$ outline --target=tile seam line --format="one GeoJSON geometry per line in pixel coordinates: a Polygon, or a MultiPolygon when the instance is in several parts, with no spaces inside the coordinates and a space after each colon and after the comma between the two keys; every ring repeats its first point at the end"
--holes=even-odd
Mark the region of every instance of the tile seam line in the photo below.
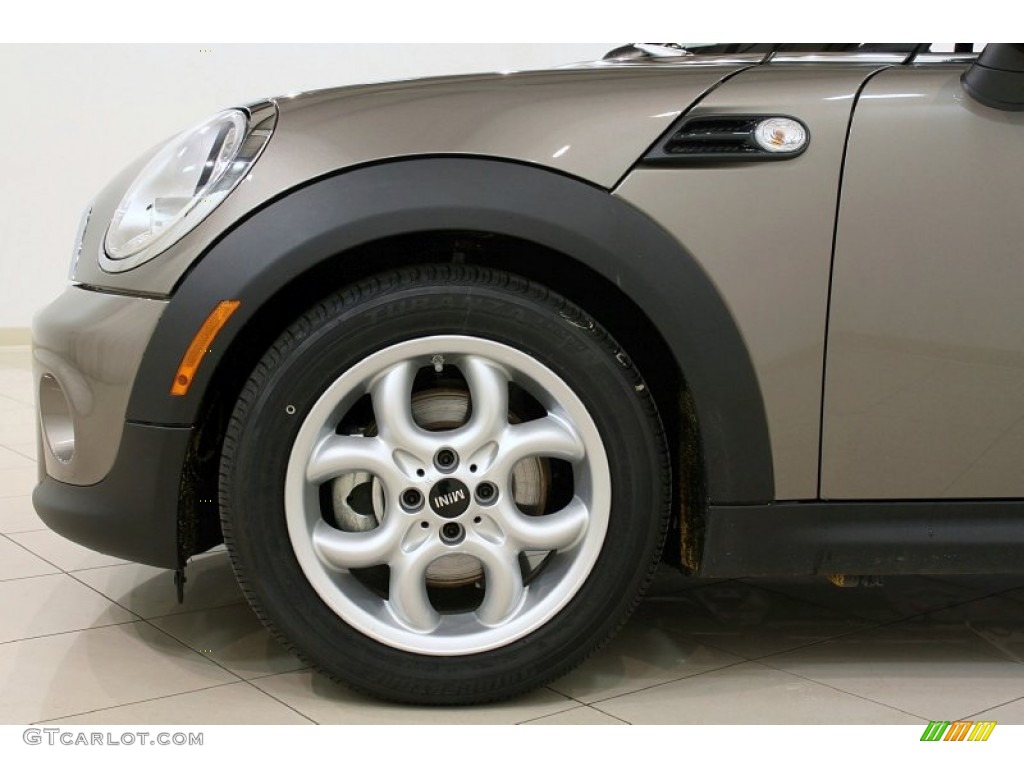
{"type": "MultiPolygon", "coordinates": [[[[145,623],[173,640],[193,654],[211,663],[236,678],[240,681],[249,685],[256,690],[290,709],[305,719],[309,720],[315,724],[319,724],[312,718],[298,710],[264,690],[252,684],[248,679],[244,678],[239,674],[229,669],[214,658],[203,654],[176,637],[168,631],[146,619],[142,619],[145,623]]],[[[271,675],[267,677],[272,677],[275,675],[271,675]]]]}
{"type": "MultiPolygon", "coordinates": [[[[110,706],[63,715],[56,717],[32,722],[31,725],[37,725],[50,723],[70,717],[77,717],[107,711],[124,707],[147,703],[210,690],[238,684],[238,681],[230,681],[187,691],[169,694],[110,706]]],[[[130,724],[131,725],[153,725],[149,723],[130,724]]]]}
{"type": "MultiPolygon", "coordinates": [[[[919,719],[923,722],[928,722],[928,719],[914,713],[907,712],[897,707],[872,700],[868,698],[804,676],[799,674],[767,665],[755,660],[750,660],[749,663],[763,667],[768,670],[778,672],[801,679],[814,685],[830,689],[842,694],[913,717],[919,719]]],[[[611,716],[615,716],[595,706],[600,711],[611,716]]],[[[779,725],[783,723],[761,723],[764,724],[779,725]]],[[[608,699],[599,703],[604,703],[615,699],[608,699]]],[[[798,725],[808,725],[806,722],[798,725]]]]}
{"type": "MultiPolygon", "coordinates": [[[[146,624],[169,637],[194,654],[208,661],[237,678],[234,682],[225,683],[209,687],[220,687],[220,685],[229,685],[235,682],[242,682],[247,684],[254,688],[262,694],[267,696],[295,712],[302,717],[317,725],[316,721],[276,697],[252,684],[250,680],[242,677],[233,671],[228,669],[214,659],[204,655],[189,646],[162,628],[152,623],[149,619],[154,619],[165,618],[169,616],[182,615],[181,613],[158,616],[146,618],[141,616],[130,609],[123,608],[136,616],[139,616],[139,621],[146,624]]],[[[90,585],[76,578],[75,580],[96,592],[106,599],[111,599],[90,585]]],[[[273,673],[256,679],[262,679],[266,677],[272,677],[276,674],[288,674],[286,673],[273,673]]],[[[211,609],[197,609],[194,612],[211,609]]],[[[196,690],[207,690],[205,688],[196,690]]],[[[74,578],[73,574],[68,574],[74,578]]],[[[217,606],[220,607],[229,607],[227,606],[217,606]]],[[[120,603],[114,603],[120,606],[120,603]]]]}
{"type": "MultiPolygon", "coordinates": [[[[7,534],[0,534],[0,537],[19,547],[29,554],[39,559],[43,562],[56,569],[61,573],[67,574],[67,572],[49,560],[34,552],[24,545],[12,538],[7,534]]],[[[18,578],[13,579],[5,579],[4,581],[18,580],[18,578]]],[[[40,575],[55,575],[53,574],[37,574],[40,575]]]]}
{"type": "Polygon", "coordinates": [[[190,653],[210,663],[234,677],[239,681],[246,682],[239,674],[227,668],[210,656],[205,655],[198,650],[193,648],[166,630],[146,619],[142,619],[141,621],[172,640],[190,653]]]}
{"type": "Polygon", "coordinates": [[[590,702],[584,702],[588,706],[593,706],[604,703],[635,694],[652,690],[657,688],[687,680],[695,679],[702,676],[723,671],[747,663],[758,663],[755,661],[741,656],[739,661],[734,662],[718,667],[664,681],[623,693],[596,699],[590,702]]]}
{"type": "Polygon", "coordinates": [[[1018,702],[1024,701],[1024,695],[986,708],[960,718],[960,720],[972,719],[992,710],[1018,702]]]}
{"type": "Polygon", "coordinates": [[[24,581],[36,579],[47,578],[57,576],[70,576],[66,572],[60,571],[61,572],[28,575],[30,576],[15,577],[8,579],[0,579],[0,584],[16,581],[24,581]]]}
{"type": "MultiPolygon", "coordinates": [[[[294,674],[308,671],[311,675],[315,675],[324,679],[329,680],[313,668],[310,667],[304,670],[298,670],[290,671],[244,681],[264,694],[295,712],[308,720],[314,724],[319,726],[324,724],[312,716],[301,711],[294,706],[284,701],[277,696],[256,685],[254,680],[266,680],[271,677],[275,677],[294,674]]],[[[316,697],[320,700],[324,697],[316,697]]]]}
{"type": "Polygon", "coordinates": [[[34,528],[32,529],[16,530],[0,532],[4,534],[11,534],[16,535],[24,533],[30,533],[37,532],[43,530],[49,530],[45,528],[34,528]]]}
{"type": "Polygon", "coordinates": [[[775,667],[769,664],[762,664],[767,668],[793,676],[814,684],[822,686],[843,694],[913,717],[917,718],[926,723],[931,719],[917,713],[907,711],[899,707],[872,699],[868,697],[843,689],[831,684],[811,678],[799,673],[786,670],[775,667]]]}
{"type": "MultiPolygon", "coordinates": [[[[244,679],[243,682],[258,692],[294,712],[314,725],[321,725],[321,723],[311,716],[301,711],[294,706],[284,701],[278,697],[254,684],[253,679],[244,679]]],[[[289,674],[292,672],[286,672],[255,678],[262,680],[282,674],[289,674]]],[[[314,674],[319,674],[314,670],[310,670],[314,674]]]]}
{"type": "Polygon", "coordinates": [[[65,576],[66,574],[80,584],[86,587],[110,602],[137,617],[139,621],[146,621],[146,618],[142,616],[137,612],[106,595],[97,588],[74,575],[77,572],[65,572],[65,576]]]}
{"type": "Polygon", "coordinates": [[[590,707],[600,713],[617,720],[622,723],[628,725],[634,725],[633,723],[623,718],[613,714],[605,711],[595,706],[590,707]]]}
{"type": "Polygon", "coordinates": [[[244,606],[249,607],[243,596],[239,601],[235,602],[215,605],[198,607],[173,611],[169,613],[164,613],[142,617],[146,621],[169,618],[177,616],[184,616],[203,611],[215,611],[235,607],[244,606]]]}
{"type": "MultiPolygon", "coordinates": [[[[571,702],[574,702],[585,707],[587,703],[570,694],[560,691],[553,686],[559,682],[556,680],[542,687],[542,688],[562,697],[571,702]]],[[[591,657],[586,660],[582,663],[585,664],[591,657]]],[[[579,668],[577,666],[573,671],[579,668]]],[[[571,673],[566,673],[566,675],[571,674],[571,673]]]]}
{"type": "Polygon", "coordinates": [[[112,627],[117,626],[122,626],[135,623],[141,623],[142,620],[135,618],[122,621],[117,621],[104,624],[93,625],[87,627],[40,634],[26,637],[0,641],[0,647],[22,642],[28,642],[52,637],[56,637],[112,627]]]}
{"type": "MultiPolygon", "coordinates": [[[[185,649],[191,654],[199,657],[212,664],[236,678],[236,680],[243,682],[248,682],[238,674],[223,665],[211,657],[205,655],[185,643],[166,630],[159,626],[154,624],[148,619],[140,616],[139,621],[149,626],[158,632],[166,636],[185,649]]],[[[76,580],[93,590],[102,595],[98,590],[87,584],[77,579],[76,580]]],[[[138,616],[138,614],[125,608],[134,615],[138,616]]],[[[150,617],[153,618],[163,618],[161,617],[150,617]]],[[[106,599],[110,599],[103,595],[106,599]]]]}
{"type": "Polygon", "coordinates": [[[527,719],[518,721],[514,724],[519,725],[524,725],[534,723],[548,717],[552,717],[570,712],[573,712],[588,706],[577,701],[577,706],[572,706],[562,710],[545,715],[541,715],[527,719]]]}

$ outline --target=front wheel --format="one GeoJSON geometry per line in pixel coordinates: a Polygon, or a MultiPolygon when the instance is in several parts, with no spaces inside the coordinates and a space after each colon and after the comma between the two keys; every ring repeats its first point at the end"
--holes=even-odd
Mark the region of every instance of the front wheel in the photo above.
{"type": "Polygon", "coordinates": [[[519,277],[480,268],[439,266],[391,272],[341,292],[304,313],[267,352],[241,393],[225,439],[221,475],[222,524],[236,573],[253,607],[275,633],[324,673],[367,693],[411,703],[473,703],[506,697],[534,688],[580,663],[623,623],[654,573],[667,526],[669,499],[668,452],[652,398],[626,355],[592,319],[561,298],[519,277]]]}

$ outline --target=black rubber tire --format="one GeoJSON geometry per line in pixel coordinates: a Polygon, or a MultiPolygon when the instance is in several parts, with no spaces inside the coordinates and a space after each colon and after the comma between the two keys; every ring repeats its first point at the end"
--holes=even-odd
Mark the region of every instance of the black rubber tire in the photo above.
{"type": "Polygon", "coordinates": [[[376,697],[416,704],[473,704],[509,697],[534,689],[577,666],[620,628],[641,598],[657,567],[668,525],[671,483],[668,446],[654,402],[637,370],[611,337],[581,310],[545,288],[515,275],[472,266],[439,265],[390,271],[340,291],[309,310],[277,339],[256,367],[237,401],[224,441],[220,473],[220,507],[224,536],[238,580],[251,606],[277,638],[328,677],[376,697]],[[369,354],[404,340],[445,333],[480,335],[525,351],[559,375],[585,404],[601,435],[611,468],[612,500],[609,527],[599,557],[577,595],[552,619],[528,636],[491,651],[459,656],[419,655],[377,642],[346,623],[323,602],[305,578],[290,543],[283,510],[283,488],[286,465],[301,419],[286,416],[285,404],[293,404],[302,415],[340,374],[369,354]]]}

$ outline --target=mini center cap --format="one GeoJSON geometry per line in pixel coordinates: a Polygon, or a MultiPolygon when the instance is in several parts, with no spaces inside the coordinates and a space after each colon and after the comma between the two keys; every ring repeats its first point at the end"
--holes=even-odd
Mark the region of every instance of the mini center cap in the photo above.
{"type": "Polygon", "coordinates": [[[468,509],[470,502],[470,494],[466,484],[454,478],[446,478],[436,483],[432,488],[429,494],[429,503],[432,510],[438,515],[447,519],[453,519],[461,515],[468,509]]]}

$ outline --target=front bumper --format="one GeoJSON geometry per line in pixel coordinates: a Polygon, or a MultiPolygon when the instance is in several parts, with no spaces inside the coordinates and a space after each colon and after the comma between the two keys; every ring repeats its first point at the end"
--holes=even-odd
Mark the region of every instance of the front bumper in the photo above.
{"type": "Polygon", "coordinates": [[[110,471],[99,483],[86,486],[63,483],[44,473],[33,493],[33,503],[41,519],[57,533],[88,548],[116,557],[165,568],[178,568],[178,536],[177,527],[180,477],[192,429],[126,423],[120,439],[120,448],[110,471]]]}
{"type": "Polygon", "coordinates": [[[168,302],[70,287],[54,301],[37,314],[33,321],[33,370],[42,435],[40,468],[59,481],[76,485],[92,485],[103,479],[111,469],[118,451],[129,400],[142,358],[168,302]]]}
{"type": "Polygon", "coordinates": [[[71,287],[36,316],[33,323],[33,373],[37,394],[39,461],[39,483],[33,494],[33,502],[43,521],[57,533],[92,549],[129,560],[165,567],[177,567],[177,516],[179,484],[192,428],[126,422],[127,407],[141,361],[168,302],[71,287]]]}

